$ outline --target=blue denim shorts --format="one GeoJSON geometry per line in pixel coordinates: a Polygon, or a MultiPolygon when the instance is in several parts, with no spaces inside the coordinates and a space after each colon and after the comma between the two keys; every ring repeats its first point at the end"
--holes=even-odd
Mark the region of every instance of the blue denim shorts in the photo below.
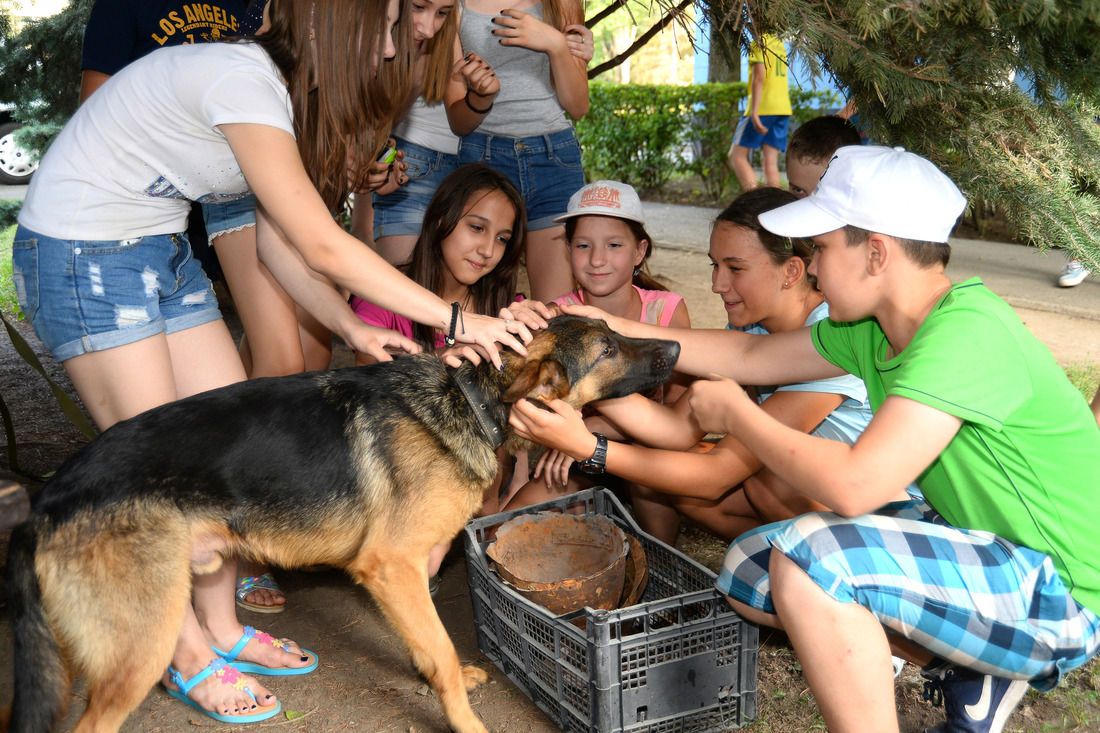
{"type": "Polygon", "coordinates": [[[256,204],[256,196],[249,194],[241,198],[211,203],[202,203],[201,206],[209,243],[213,244],[213,240],[219,236],[255,226],[256,218],[255,210],[256,204]]]}
{"type": "Polygon", "coordinates": [[[786,151],[787,147],[788,130],[790,117],[783,115],[762,115],[760,118],[763,125],[768,128],[766,133],[762,136],[753,125],[750,117],[743,117],[736,129],[733,141],[735,145],[751,149],[758,149],[765,145],[775,148],[782,152],[786,151]]]}
{"type": "Polygon", "coordinates": [[[372,194],[374,217],[374,239],[386,236],[419,235],[428,205],[442,181],[458,167],[458,156],[440,152],[396,138],[396,148],[404,151],[404,161],[409,164],[406,173],[409,180],[395,191],[383,196],[372,194]]]}
{"type": "Polygon", "coordinates": [[[482,162],[508,176],[521,192],[527,209],[528,229],[534,231],[562,225],[552,220],[566,213],[569,198],[585,184],[580,147],[573,128],[554,133],[519,139],[475,133],[462,137],[458,157],[460,165],[475,162],[482,162]]]}
{"type": "Polygon", "coordinates": [[[162,333],[173,333],[221,319],[213,287],[192,252],[185,234],[155,235],[118,241],[60,240],[18,226],[13,246],[13,278],[20,306],[41,341],[59,362],[87,353],[129,344],[162,333]]]}

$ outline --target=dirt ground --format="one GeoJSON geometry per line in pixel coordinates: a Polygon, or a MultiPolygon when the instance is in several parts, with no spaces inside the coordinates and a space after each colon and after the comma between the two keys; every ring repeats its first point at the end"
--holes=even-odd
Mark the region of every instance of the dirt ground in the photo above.
{"type": "MultiPolygon", "coordinates": [[[[302,677],[266,678],[294,719],[281,716],[256,726],[301,731],[417,731],[446,729],[438,702],[414,671],[398,639],[390,632],[366,595],[339,572],[282,572],[277,576],[289,599],[287,612],[273,616],[241,612],[241,620],[278,636],[290,636],[318,654],[322,663],[316,673],[302,677]]],[[[492,682],[471,694],[473,707],[491,731],[554,731],[556,727],[478,652],[463,557],[457,545],[445,564],[437,607],[463,661],[479,663],[492,673],[492,682]]],[[[41,377],[29,369],[5,338],[0,337],[0,395],[10,411],[18,435],[18,457],[24,471],[46,474],[86,442],[57,408],[41,377]]],[[[759,719],[747,731],[802,731],[823,726],[796,659],[782,634],[763,631],[759,662],[759,719]]],[[[1100,730],[1100,669],[1095,661],[1057,696],[1029,696],[1005,730],[1015,732],[1073,728],[1084,731],[1100,730]]],[[[709,263],[703,254],[657,249],[651,268],[673,290],[687,297],[694,326],[719,327],[725,324],[724,311],[709,290],[709,263]]],[[[1077,361],[1079,353],[1100,353],[1100,323],[1035,311],[1021,311],[1021,317],[1063,364],[1077,361]],[[1082,340],[1094,347],[1082,352],[1082,340]]],[[[147,732],[229,728],[175,701],[158,686],[126,723],[123,730],[147,732]]],[[[920,700],[921,683],[916,668],[909,666],[896,685],[902,732],[913,733],[941,720],[943,715],[920,700]]],[[[712,568],[720,559],[723,547],[700,532],[687,529],[677,545],[712,568]]],[[[24,323],[16,327],[28,339],[50,374],[72,393],[63,371],[46,355],[24,323]]],[[[0,654],[0,704],[11,698],[12,674],[9,654],[0,654]]],[[[11,626],[5,593],[0,593],[0,639],[11,640],[11,626]]],[[[7,456],[0,460],[0,474],[34,488],[39,484],[13,472],[7,456]]],[[[66,729],[71,728],[83,704],[81,683],[77,683],[66,729]]],[[[0,551],[6,556],[6,535],[0,535],[0,551]]]]}

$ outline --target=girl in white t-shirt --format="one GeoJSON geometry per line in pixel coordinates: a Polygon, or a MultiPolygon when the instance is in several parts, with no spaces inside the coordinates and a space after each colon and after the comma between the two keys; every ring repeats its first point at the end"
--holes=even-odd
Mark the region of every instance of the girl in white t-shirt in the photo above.
{"type": "MultiPolygon", "coordinates": [[[[254,40],[163,48],[128,66],[104,84],[75,114],[46,154],[29,188],[14,242],[13,268],[20,304],[40,339],[62,364],[100,430],[166,402],[245,379],[245,373],[209,283],[193,258],[185,234],[188,200],[223,200],[256,193],[259,255],[281,285],[302,306],[359,350],[389,360],[385,347],[418,350],[412,340],[362,323],[338,294],[332,283],[417,321],[448,329],[453,308],[399,273],[344,231],[331,216],[348,193],[347,167],[367,172],[381,145],[363,135],[364,122],[376,131],[386,131],[403,89],[378,71],[384,63],[399,64],[391,34],[399,14],[398,0],[275,0],[269,10],[271,30],[254,40]]],[[[291,642],[284,645],[264,634],[247,635],[234,613],[233,592],[237,564],[229,559],[214,574],[194,576],[193,595],[171,663],[176,677],[165,676],[165,684],[176,696],[217,719],[238,722],[268,718],[279,708],[273,694],[253,677],[238,685],[225,684],[223,674],[202,675],[222,662],[213,649],[231,650],[243,639],[237,658],[266,674],[298,674],[316,667],[316,658],[291,642]]],[[[499,363],[496,341],[524,352],[522,340],[530,337],[524,320],[503,312],[511,321],[467,314],[458,341],[480,344],[499,363]]]]}

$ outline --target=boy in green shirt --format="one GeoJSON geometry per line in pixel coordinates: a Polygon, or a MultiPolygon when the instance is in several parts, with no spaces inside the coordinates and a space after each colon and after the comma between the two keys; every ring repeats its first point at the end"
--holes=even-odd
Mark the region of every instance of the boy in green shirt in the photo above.
{"type": "MultiPolygon", "coordinates": [[[[760,216],[762,225],[781,236],[813,236],[816,249],[811,268],[831,307],[830,319],[803,330],[763,337],[725,331],[661,330],[659,336],[681,340],[680,370],[713,378],[694,383],[689,402],[702,429],[735,435],[779,477],[833,510],[767,526],[742,536],[730,548],[717,584],[745,619],[786,629],[830,731],[897,731],[890,651],[924,667],[927,697],[944,703],[948,720],[935,731],[999,733],[1029,684],[1045,691],[1100,650],[1100,535],[1094,528],[1100,483],[1093,461],[1100,452],[1100,435],[1090,410],[1045,348],[1030,334],[1008,306],[976,280],[953,285],[943,272],[950,251],[946,241],[966,201],[952,182],[924,158],[888,147],[839,148],[813,195],[760,216]],[[793,431],[763,413],[731,378],[747,384],[802,381],[848,372],[864,379],[875,415],[852,447],[793,431]],[[886,503],[914,479],[924,494],[906,502],[886,503]]],[[[561,417],[519,403],[511,420],[523,436],[538,440],[541,427],[561,417]]],[[[659,335],[637,324],[609,317],[610,326],[629,335],[659,335]]],[[[574,459],[587,459],[594,447],[577,445],[574,459]]]]}

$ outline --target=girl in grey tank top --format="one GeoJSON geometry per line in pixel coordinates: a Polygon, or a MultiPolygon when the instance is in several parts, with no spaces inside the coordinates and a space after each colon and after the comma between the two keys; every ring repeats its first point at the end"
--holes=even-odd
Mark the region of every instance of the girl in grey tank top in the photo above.
{"type": "Polygon", "coordinates": [[[526,260],[533,299],[545,301],[571,291],[573,283],[564,240],[564,227],[553,219],[565,213],[569,197],[584,184],[579,148],[570,118],[578,119],[588,111],[587,63],[571,55],[565,34],[584,19],[578,0],[545,0],[538,3],[522,0],[503,12],[495,0],[467,0],[461,22],[461,38],[464,51],[477,53],[493,67],[500,82],[500,90],[476,131],[462,139],[458,163],[481,161],[509,176],[522,192],[528,212],[529,230],[526,245],[526,260]]]}

